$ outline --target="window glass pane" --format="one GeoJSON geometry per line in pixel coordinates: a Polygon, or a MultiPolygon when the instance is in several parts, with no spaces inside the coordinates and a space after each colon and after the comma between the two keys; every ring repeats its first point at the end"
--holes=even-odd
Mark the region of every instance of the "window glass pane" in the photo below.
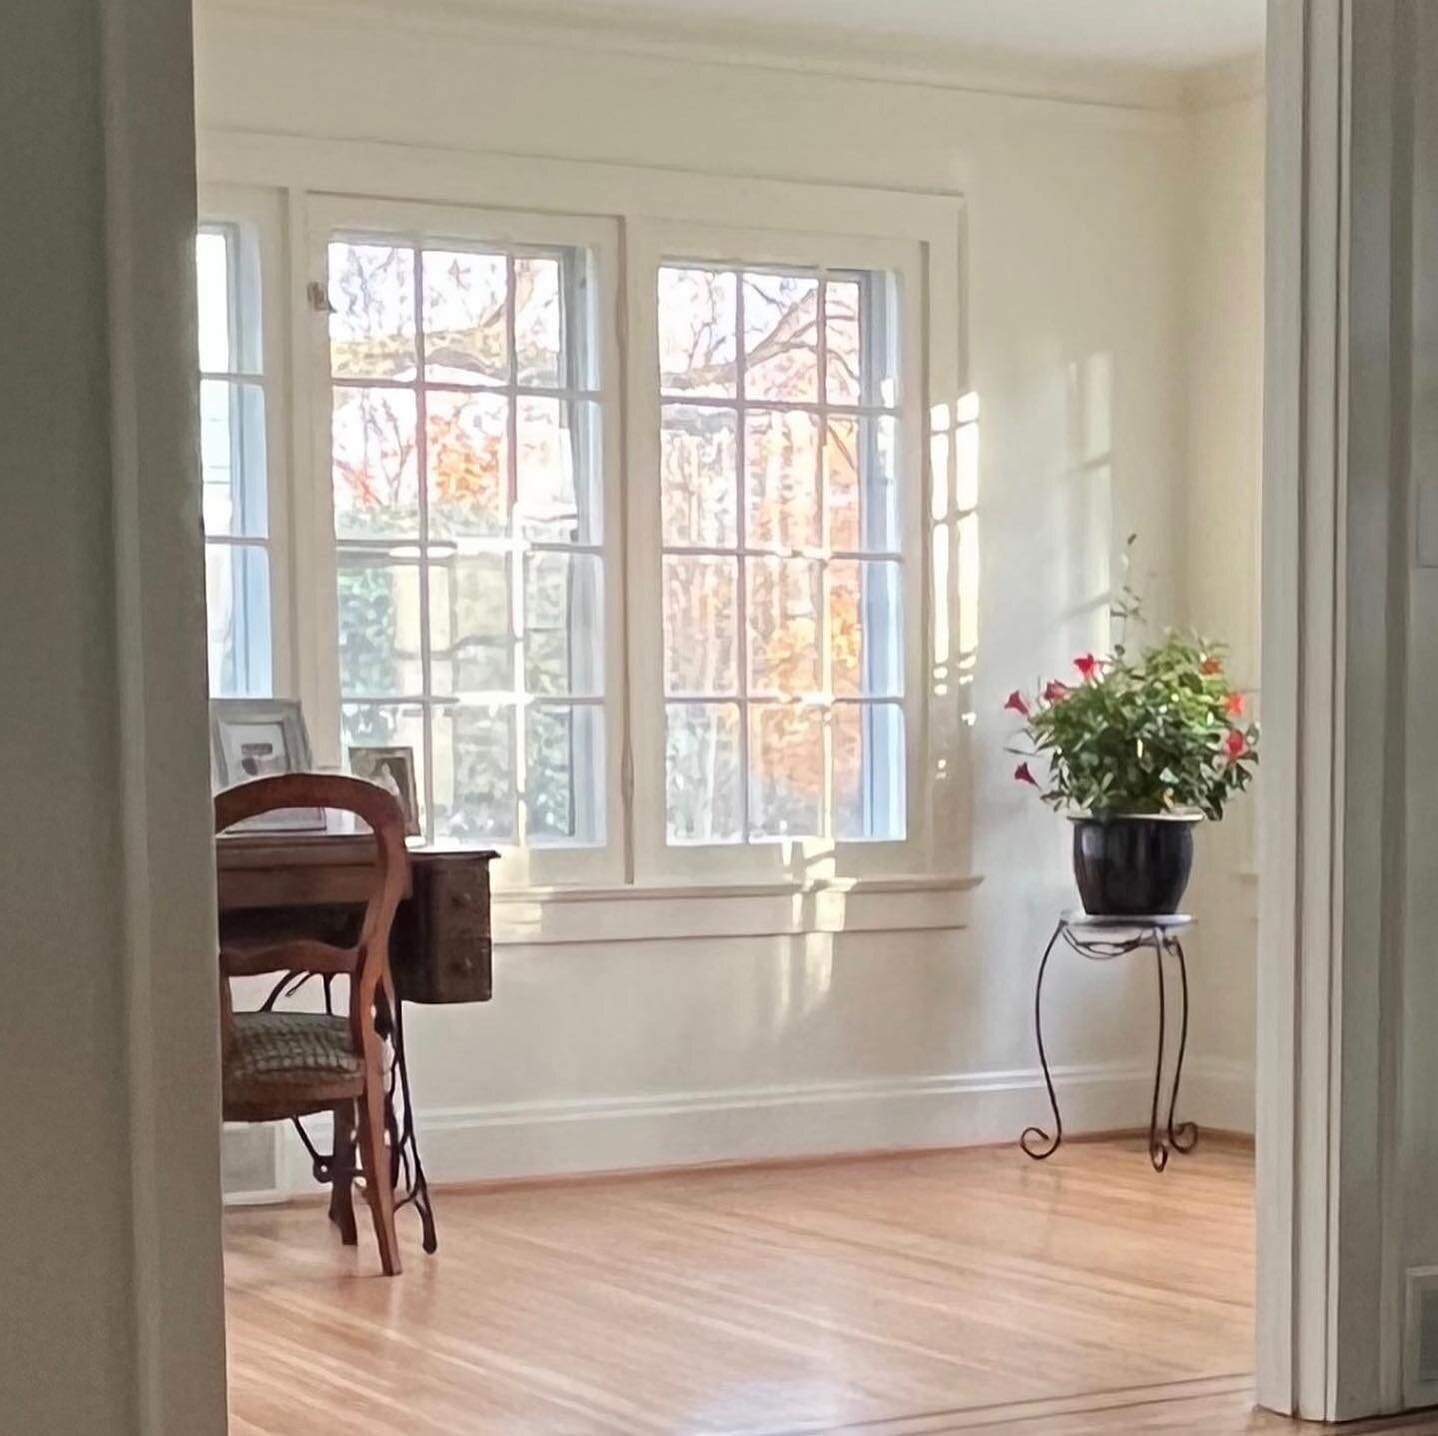
{"type": "Polygon", "coordinates": [[[821,833],[822,806],[825,782],[823,744],[824,710],[816,706],[756,704],[749,709],[749,777],[750,835],[757,838],[813,836],[821,833]]]}
{"type": "Polygon", "coordinates": [[[264,393],[259,378],[259,292],[258,251],[248,227],[226,224],[202,227],[195,238],[198,365],[202,374],[256,373],[255,382],[202,377],[200,384],[200,491],[203,525],[207,540],[246,539],[247,543],[208,542],[205,547],[208,648],[210,692],[216,696],[267,696],[272,692],[273,674],[269,557],[265,544],[269,530],[264,393]]]}
{"type": "Polygon", "coordinates": [[[737,281],[735,273],[697,268],[665,266],[658,271],[659,354],[662,391],[678,396],[735,396],[737,379],[737,281]]]}
{"type": "Polygon", "coordinates": [[[604,840],[604,825],[602,808],[604,753],[602,710],[596,705],[544,705],[531,706],[526,713],[526,772],[527,836],[532,842],[594,845],[604,840]]]}
{"type": "Polygon", "coordinates": [[[514,641],[509,586],[509,561],[503,553],[484,553],[470,556],[453,555],[435,558],[430,566],[432,670],[433,692],[442,695],[467,695],[515,690],[514,641]]]}
{"type": "Polygon", "coordinates": [[[876,272],[805,273],[747,265],[733,269],[675,260],[659,270],[660,480],[665,686],[668,728],[669,837],[672,842],[764,841],[784,837],[902,838],[905,775],[901,707],[874,699],[902,699],[904,680],[899,506],[896,287],[891,276],[876,272]],[[737,762],[742,799],[721,823],[706,819],[694,806],[721,791],[737,762]],[[847,743],[842,762],[830,750],[838,724],[847,743]],[[739,329],[737,361],[730,343],[731,321],[739,329]]]}
{"type": "Polygon", "coordinates": [[[743,277],[743,307],[747,397],[754,400],[815,402],[818,398],[818,280],[811,277],[746,271],[743,277]]]}
{"type": "Polygon", "coordinates": [[[209,544],[205,545],[209,683],[213,697],[270,696],[272,685],[272,672],[268,554],[260,545],[209,544]]]}
{"type": "Polygon", "coordinates": [[[264,538],[268,531],[264,395],[259,385],[221,380],[202,380],[200,387],[200,422],[203,523],[207,535],[264,538]]]}
{"type": "Polygon", "coordinates": [[[339,663],[341,692],[347,697],[419,696],[424,691],[421,639],[420,583],[417,563],[394,563],[384,558],[341,552],[338,571],[339,663]]]}
{"type": "Polygon", "coordinates": [[[505,384],[510,374],[507,328],[508,264],[505,254],[457,250],[425,249],[422,261],[424,293],[423,311],[426,379],[436,382],[505,384]]]}
{"type": "Polygon", "coordinates": [[[426,395],[426,460],[430,530],[433,536],[494,535],[506,533],[509,490],[509,400],[502,394],[429,390],[426,395]]]}
{"type": "Polygon", "coordinates": [[[417,537],[419,520],[416,436],[416,397],[411,390],[335,386],[333,393],[333,424],[332,453],[336,536],[342,539],[417,537]]]}
{"type": "Polygon", "coordinates": [[[414,304],[414,252],[409,247],[337,240],[329,245],[329,317],[331,372],[337,377],[412,379],[416,370],[414,304]]]}
{"type": "Polygon", "coordinates": [[[822,517],[819,473],[819,419],[811,413],[788,411],[751,411],[746,418],[745,449],[747,508],[747,545],[752,548],[816,548],[822,541],[822,517]]]}
{"type": "Polygon", "coordinates": [[[201,371],[226,372],[235,368],[232,358],[234,347],[231,337],[231,261],[230,236],[224,231],[201,231],[196,237],[197,312],[198,328],[198,358],[201,371]]]}
{"type": "Polygon", "coordinates": [[[538,551],[525,557],[526,586],[524,607],[526,688],[529,693],[550,696],[597,696],[602,688],[602,654],[601,561],[596,555],[538,551]]]}
{"type": "Polygon", "coordinates": [[[826,389],[828,403],[854,406],[861,402],[861,359],[863,338],[861,314],[861,286],[857,280],[828,280],[825,291],[826,389]]]}
{"type": "Polygon", "coordinates": [[[561,346],[562,341],[561,280],[560,264],[557,258],[522,256],[516,258],[514,271],[516,360],[519,384],[553,388],[561,386],[564,367],[561,346]]]}
{"type": "Polygon", "coordinates": [[[661,497],[664,544],[729,547],[737,543],[737,413],[731,409],[665,404],[662,413],[661,444],[661,497]]]}
{"type": "Polygon", "coordinates": [[[596,552],[603,531],[601,401],[565,390],[597,385],[588,320],[587,255],[578,249],[524,250],[457,241],[390,243],[371,238],[337,239],[330,250],[334,514],[340,550],[341,684],[345,699],[373,698],[364,710],[392,716],[401,697],[420,699],[418,733],[433,800],[429,831],[444,841],[573,845],[604,840],[604,714],[597,701],[603,694],[603,556],[596,552]]]}
{"type": "Polygon", "coordinates": [[[835,836],[841,840],[901,840],[906,836],[904,719],[902,708],[896,703],[838,704],[833,711],[833,748],[835,811],[835,836]]]}
{"type": "Polygon", "coordinates": [[[806,559],[753,558],[746,560],[749,669],[749,692],[762,695],[789,697],[817,694],[823,685],[819,640],[821,564],[806,559]]]}
{"type": "Polygon", "coordinates": [[[828,566],[829,608],[829,638],[833,692],[841,696],[900,696],[902,692],[901,566],[895,562],[834,560],[828,566]]]}
{"type": "Polygon", "coordinates": [[[479,705],[453,704],[434,710],[433,733],[435,813],[435,833],[440,840],[471,843],[512,843],[518,838],[515,749],[515,708],[511,705],[479,705]]]}
{"type": "Polygon", "coordinates": [[[897,420],[887,416],[829,416],[824,458],[831,547],[840,552],[897,552],[899,548],[897,479],[897,420]]]}
{"type": "Polygon", "coordinates": [[[665,656],[665,684],[667,694],[730,695],[738,691],[737,637],[737,565],[733,558],[670,556],[663,560],[665,656]]]}
{"type": "Polygon", "coordinates": [[[666,760],[667,828],[670,843],[732,843],[743,839],[743,800],[739,734],[740,710],[737,704],[667,704],[666,760]]]}
{"type": "Polygon", "coordinates": [[[592,401],[577,401],[521,396],[517,402],[517,492],[522,535],[541,542],[595,544],[601,540],[602,510],[599,492],[599,403],[592,401]]]}

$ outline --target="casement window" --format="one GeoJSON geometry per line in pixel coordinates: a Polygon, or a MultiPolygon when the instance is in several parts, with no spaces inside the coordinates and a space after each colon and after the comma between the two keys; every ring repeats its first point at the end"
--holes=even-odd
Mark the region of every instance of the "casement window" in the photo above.
{"type": "Polygon", "coordinates": [[[525,863],[524,874],[606,870],[619,749],[607,709],[619,644],[610,634],[613,450],[617,427],[608,392],[599,294],[610,247],[607,227],[548,219],[336,202],[319,236],[327,296],[319,443],[328,490],[335,665],[331,700],[342,765],[354,746],[402,744],[415,751],[425,835],[431,840],[562,855],[525,863]]]}
{"type": "Polygon", "coordinates": [[[893,274],[674,262],[658,270],[661,532],[664,646],[666,830],[670,844],[750,843],[795,838],[890,842],[905,837],[903,595],[899,510],[898,307],[893,274]]]}
{"type": "Polygon", "coordinates": [[[267,394],[262,332],[259,245],[254,229],[240,222],[203,223],[195,239],[200,397],[202,508],[204,522],[210,689],[215,696],[265,696],[273,693],[272,584],[273,555],[267,451],[267,394]]]}
{"type": "Polygon", "coordinates": [[[883,236],[884,207],[864,211],[880,234],[734,229],[691,212],[685,222],[292,194],[288,287],[296,383],[282,396],[297,428],[276,443],[274,376],[244,298],[259,277],[247,268],[244,225],[206,222],[199,243],[212,667],[216,692],[296,692],[303,700],[318,763],[345,769],[353,747],[400,744],[414,749],[425,839],[499,848],[498,884],[527,889],[904,879],[936,871],[935,846],[954,826],[934,804],[953,771],[963,659],[948,650],[966,518],[949,503],[954,455],[965,443],[957,409],[931,403],[936,353],[952,386],[958,350],[931,326],[932,265],[915,234],[883,236]],[[281,504],[264,461],[283,447],[299,468],[281,504]],[[273,596],[287,580],[274,544],[293,554],[293,604],[273,596]]]}
{"type": "Polygon", "coordinates": [[[923,870],[927,804],[916,802],[925,725],[917,674],[922,665],[923,370],[916,314],[923,283],[917,247],[871,240],[655,223],[635,226],[630,236],[631,338],[631,586],[647,599],[634,632],[631,672],[636,760],[635,839],[639,870],[697,879],[719,872],[748,879],[809,880],[819,864],[831,876],[923,870]]]}

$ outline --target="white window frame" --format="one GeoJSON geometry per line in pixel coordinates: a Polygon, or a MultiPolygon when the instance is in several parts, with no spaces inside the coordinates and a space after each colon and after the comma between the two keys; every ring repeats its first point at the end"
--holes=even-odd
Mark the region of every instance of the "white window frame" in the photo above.
{"type": "MultiPolygon", "coordinates": [[[[304,272],[314,280],[327,274],[328,244],[336,235],[362,235],[420,245],[446,241],[507,246],[564,246],[587,250],[594,268],[596,333],[591,336],[599,372],[595,395],[601,408],[600,479],[602,529],[599,549],[603,567],[604,840],[600,845],[493,844],[501,856],[491,872],[496,884],[512,887],[577,883],[616,884],[624,881],[624,808],[621,778],[625,722],[621,470],[618,337],[616,331],[619,232],[614,220],[451,205],[327,195],[308,198],[304,272]]],[[[312,478],[301,546],[309,566],[299,621],[302,649],[311,657],[302,676],[305,708],[318,763],[345,768],[340,745],[341,700],[338,643],[337,561],[331,476],[330,366],[327,312],[307,299],[301,321],[309,384],[306,398],[312,478]]],[[[517,740],[524,741],[522,709],[517,740]]]]}
{"type": "Polygon", "coordinates": [[[925,287],[923,248],[912,241],[718,225],[650,221],[631,223],[626,234],[629,355],[629,576],[632,595],[661,595],[660,414],[657,280],[660,266],[687,261],[756,268],[768,265],[812,270],[876,272],[892,276],[896,291],[899,456],[898,531],[902,591],[906,817],[903,839],[844,841],[829,837],[800,837],[715,844],[672,844],[667,841],[666,737],[661,603],[632,602],[631,673],[636,869],[641,881],[690,880],[718,875],[738,881],[805,881],[818,872],[840,878],[920,872],[928,868],[930,811],[924,782],[927,706],[924,702],[924,541],[927,368],[923,351],[925,287]]]}
{"type": "MultiPolygon", "coordinates": [[[[963,197],[953,192],[920,192],[359,140],[320,139],[202,130],[198,159],[205,179],[284,191],[288,243],[293,461],[294,548],[307,556],[295,583],[294,635],[296,688],[315,729],[318,762],[338,765],[337,737],[323,733],[327,683],[334,703],[334,583],[310,558],[332,544],[328,468],[317,464],[315,378],[322,374],[318,416],[327,445],[328,381],[325,327],[310,307],[305,288],[317,275],[311,216],[341,196],[374,195],[380,181],[402,185],[406,201],[475,212],[593,216],[618,238],[613,275],[625,367],[617,382],[625,440],[623,464],[606,493],[624,492],[637,466],[627,446],[638,425],[628,401],[656,403],[657,373],[636,374],[631,253],[649,226],[677,225],[706,230],[732,225],[917,246],[923,265],[921,336],[927,410],[922,557],[923,606],[906,621],[917,625],[924,661],[906,676],[908,699],[923,708],[923,728],[907,735],[922,777],[911,788],[905,851],[881,856],[888,844],[866,843],[849,876],[837,853],[754,878],[711,864],[685,876],[682,850],[641,843],[638,778],[649,761],[625,709],[648,701],[630,667],[638,635],[653,643],[652,617],[629,572],[607,608],[606,641],[622,616],[624,686],[607,694],[610,741],[620,743],[622,785],[610,784],[609,864],[594,876],[540,876],[524,859],[496,869],[497,929],[524,943],[587,941],[599,932],[727,934],[947,927],[964,921],[965,893],[980,881],[973,868],[971,690],[978,640],[978,400],[969,385],[965,288],[966,217],[963,197]]],[[[629,565],[638,553],[638,533],[607,527],[629,565]]],[[[662,817],[662,766],[649,794],[650,816],[662,817]]],[[[378,201],[362,201],[365,214],[377,214],[378,201]]],[[[607,663],[621,656],[610,641],[607,663]]]]}
{"type": "Polygon", "coordinates": [[[291,513],[288,335],[290,330],[283,195],[279,190],[257,186],[204,183],[198,189],[199,230],[230,227],[239,235],[236,303],[247,307],[251,321],[259,324],[259,373],[202,371],[204,378],[236,381],[256,386],[263,395],[268,534],[262,539],[243,536],[205,535],[206,546],[256,546],[267,550],[269,567],[270,687],[273,697],[297,697],[294,633],[294,584],[291,513]]]}

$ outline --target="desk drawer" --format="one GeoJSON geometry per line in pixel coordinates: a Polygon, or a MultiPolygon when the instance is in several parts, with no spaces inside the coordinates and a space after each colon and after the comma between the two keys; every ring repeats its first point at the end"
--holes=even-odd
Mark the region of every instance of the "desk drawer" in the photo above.
{"type": "Polygon", "coordinates": [[[411,1003],[442,1004],[488,1001],[492,995],[492,949],[489,878],[486,862],[459,857],[443,857],[414,867],[414,894],[399,916],[390,953],[398,997],[411,1003]]]}

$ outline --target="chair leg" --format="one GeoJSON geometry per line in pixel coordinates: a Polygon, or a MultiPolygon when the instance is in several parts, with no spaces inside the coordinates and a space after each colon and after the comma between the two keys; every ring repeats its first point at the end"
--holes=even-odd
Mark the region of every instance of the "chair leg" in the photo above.
{"type": "Polygon", "coordinates": [[[370,1203],[382,1268],[387,1277],[401,1274],[401,1264],[394,1219],[394,1191],[391,1181],[385,1138],[385,1106],[383,1089],[378,1082],[370,1081],[360,1101],[359,1122],[359,1138],[367,1195],[370,1203]]]}
{"type": "Polygon", "coordinates": [[[355,1135],[356,1103],[347,1100],[333,1108],[334,1141],[331,1168],[331,1194],[329,1206],[329,1218],[338,1227],[343,1245],[357,1246],[357,1230],[353,1206],[353,1183],[355,1156],[355,1135]]]}

